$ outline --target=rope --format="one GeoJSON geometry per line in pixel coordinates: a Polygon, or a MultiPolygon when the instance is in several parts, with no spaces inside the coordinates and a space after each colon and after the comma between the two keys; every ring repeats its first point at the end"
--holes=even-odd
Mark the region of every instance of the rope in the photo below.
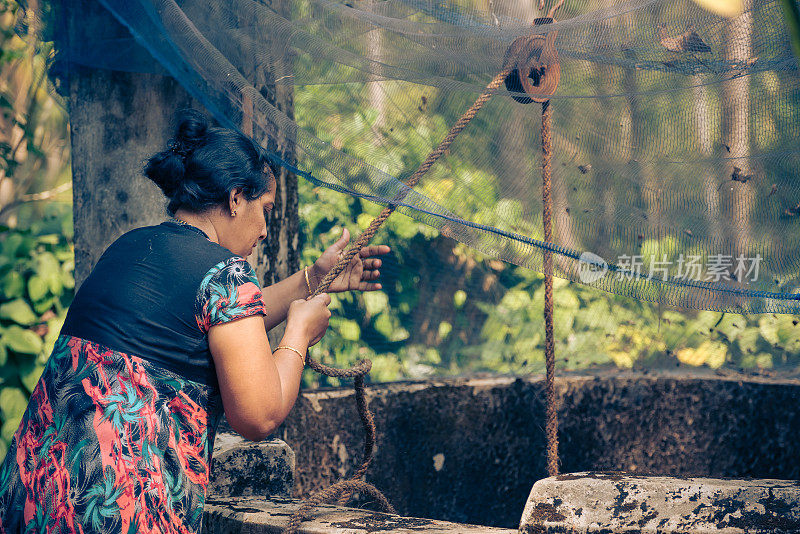
{"type": "MultiPolygon", "coordinates": [[[[545,321],[545,353],[546,375],[546,418],[547,466],[548,476],[556,476],[558,472],[558,427],[554,381],[555,371],[554,337],[553,324],[553,272],[552,251],[546,248],[543,251],[543,271],[545,275],[544,313],[545,321]]],[[[541,132],[542,154],[542,187],[543,209],[542,217],[545,242],[552,243],[552,208],[551,185],[552,141],[551,129],[552,111],[549,101],[544,101],[542,105],[542,121],[541,132]]]]}
{"type": "Polygon", "coordinates": [[[372,485],[360,480],[348,480],[341,481],[325,489],[318,492],[303,502],[298,510],[291,517],[287,526],[283,532],[286,533],[296,533],[301,522],[305,519],[307,514],[315,507],[319,505],[332,500],[346,493],[355,491],[369,494],[377,500],[383,510],[388,513],[396,513],[395,509],[391,505],[383,494],[372,485]]]}
{"type": "MultiPolygon", "coordinates": [[[[315,371],[330,377],[341,378],[354,378],[355,395],[358,411],[365,433],[364,456],[362,464],[351,479],[338,482],[306,499],[291,518],[282,534],[296,534],[306,514],[317,505],[338,499],[338,504],[345,505],[354,492],[367,493],[373,496],[385,510],[394,514],[394,510],[384,495],[372,485],[361,480],[372,461],[374,450],[376,428],[373,415],[369,410],[365,395],[364,376],[370,371],[372,363],[367,359],[361,360],[351,369],[339,369],[327,366],[315,360],[307,353],[305,362],[315,371]]],[[[456,138],[489,100],[511,72],[512,67],[506,67],[492,80],[471,107],[460,117],[440,143],[405,182],[405,188],[396,195],[352,245],[344,253],[333,268],[326,274],[313,294],[315,296],[327,290],[330,285],[344,270],[352,260],[373,237],[378,230],[413,188],[447,150],[456,138]]]]}

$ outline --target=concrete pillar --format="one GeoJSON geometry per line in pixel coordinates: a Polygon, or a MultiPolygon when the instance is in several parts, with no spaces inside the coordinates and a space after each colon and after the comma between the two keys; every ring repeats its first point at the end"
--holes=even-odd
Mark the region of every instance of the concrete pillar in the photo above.
{"type": "Polygon", "coordinates": [[[172,131],[174,110],[192,105],[192,100],[179,84],[169,77],[76,67],[70,72],[70,105],[75,243],[75,277],[77,286],[86,278],[104,250],[123,233],[137,227],[159,223],[166,218],[165,199],[160,190],[142,174],[144,163],[149,156],[163,148],[172,131]]]}
{"type": "MultiPolygon", "coordinates": [[[[145,49],[135,43],[127,30],[105,8],[94,2],[78,6],[65,1],[62,5],[62,20],[55,37],[66,76],[62,90],[68,94],[71,130],[75,242],[75,278],[78,285],[86,278],[106,247],[124,232],[137,227],[160,223],[166,216],[164,197],[155,185],[143,176],[142,171],[147,157],[164,148],[166,140],[173,134],[175,111],[188,107],[204,110],[176,80],[166,75],[145,49]],[[151,73],[125,72],[113,69],[122,67],[151,73]],[[118,47],[116,58],[108,47],[118,47]]],[[[269,237],[258,250],[254,260],[260,279],[266,284],[272,284],[298,269],[299,259],[299,230],[296,177],[285,170],[274,168],[279,183],[276,207],[271,216],[269,237]]],[[[275,85],[271,69],[263,64],[249,64],[243,58],[238,65],[242,72],[271,103],[293,116],[292,87],[275,85]]],[[[287,161],[294,162],[294,146],[281,132],[269,131],[270,140],[256,138],[287,161]]],[[[231,110],[231,117],[245,112],[241,130],[253,136],[251,109],[231,110]]],[[[273,4],[274,10],[286,8],[277,0],[273,4]]]]}
{"type": "Polygon", "coordinates": [[[61,2],[61,24],[57,27],[56,46],[63,62],[59,70],[65,77],[61,90],[68,95],[71,135],[75,242],[75,277],[77,287],[86,278],[106,247],[127,230],[142,226],[159,223],[166,218],[165,200],[159,189],[141,173],[148,156],[163,148],[172,131],[175,110],[186,107],[199,107],[182,87],[172,78],[159,74],[143,74],[95,67],[118,67],[123,60],[132,68],[160,72],[159,68],[146,51],[133,42],[127,29],[97,2],[81,3],[61,2]],[[117,58],[111,58],[111,42],[119,51],[117,58]]]}

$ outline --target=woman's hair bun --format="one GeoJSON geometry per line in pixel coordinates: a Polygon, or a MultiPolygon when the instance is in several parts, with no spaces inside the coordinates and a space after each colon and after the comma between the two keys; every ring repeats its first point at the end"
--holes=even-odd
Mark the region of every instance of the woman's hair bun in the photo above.
{"type": "Polygon", "coordinates": [[[186,161],[202,142],[209,128],[208,121],[205,116],[196,110],[189,109],[180,111],[178,115],[178,123],[175,135],[170,141],[167,149],[154,155],[148,162],[143,173],[156,184],[168,198],[172,198],[178,190],[185,176],[186,161]]]}
{"type": "Polygon", "coordinates": [[[178,116],[176,132],[165,149],[151,157],[144,170],[145,175],[160,187],[168,199],[167,212],[172,216],[179,208],[198,213],[216,206],[224,208],[228,204],[231,191],[240,190],[247,200],[253,200],[268,192],[274,178],[266,171],[269,161],[266,151],[251,138],[236,130],[212,126],[204,115],[194,110],[182,110],[178,116]]]}
{"type": "Polygon", "coordinates": [[[180,112],[176,135],[174,137],[172,141],[172,149],[182,155],[187,156],[193,152],[205,137],[209,126],[208,121],[204,115],[195,110],[190,109],[180,112]]]}

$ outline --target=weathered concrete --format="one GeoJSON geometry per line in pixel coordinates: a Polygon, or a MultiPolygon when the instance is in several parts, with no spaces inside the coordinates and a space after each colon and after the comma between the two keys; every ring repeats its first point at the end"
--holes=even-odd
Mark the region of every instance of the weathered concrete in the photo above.
{"type": "Polygon", "coordinates": [[[192,106],[193,102],[179,84],[170,78],[153,74],[138,74],[74,67],[71,72],[70,87],[70,109],[74,220],[75,279],[78,286],[84,281],[107,246],[128,230],[141,226],[160,223],[166,216],[164,196],[153,183],[142,176],[143,162],[152,154],[163,149],[166,139],[171,135],[173,110],[192,106]]]}
{"type": "Polygon", "coordinates": [[[210,497],[219,496],[233,497],[240,496],[255,496],[263,498],[281,497],[286,498],[291,496],[294,480],[295,454],[284,441],[274,439],[262,442],[250,442],[233,433],[222,432],[216,437],[213,455],[213,462],[208,491],[210,497]]]}
{"type": "MultiPolygon", "coordinates": [[[[417,534],[421,532],[428,534],[516,534],[517,530],[495,528],[445,522],[428,519],[414,518],[335,506],[325,505],[317,508],[311,513],[309,519],[301,524],[300,534],[360,534],[378,532],[385,534],[417,534]]],[[[203,532],[209,534],[279,534],[288,524],[289,519],[299,506],[299,501],[287,499],[266,500],[250,497],[238,497],[232,498],[212,497],[207,500],[204,511],[203,532]]]]}
{"type": "Polygon", "coordinates": [[[164,197],[157,186],[142,176],[143,164],[149,156],[162,149],[172,133],[174,110],[184,107],[200,107],[174,79],[153,72],[158,71],[148,53],[137,45],[132,47],[130,32],[106,9],[97,2],[81,3],[60,2],[65,22],[55,45],[63,52],[63,71],[68,72],[67,87],[61,88],[68,95],[71,133],[74,219],[75,280],[78,287],[88,275],[106,247],[123,233],[135,227],[162,222],[166,216],[164,197]],[[100,47],[108,47],[108,43],[127,43],[119,53],[131,58],[134,66],[148,69],[149,74],[107,70],[82,66],[86,56],[97,57],[91,50],[100,47]]]}
{"type": "MultiPolygon", "coordinates": [[[[800,426],[800,380],[727,373],[677,372],[617,372],[591,375],[563,374],[557,378],[561,472],[604,470],[683,476],[800,479],[800,440],[794,439],[800,426]]],[[[544,461],[544,392],[542,376],[518,378],[459,379],[387,384],[369,387],[367,394],[379,428],[376,456],[366,478],[380,488],[403,515],[494,526],[516,527],[533,482],[546,477],[544,461]]],[[[302,496],[352,473],[361,460],[362,434],[350,388],[304,391],[280,434],[298,455],[294,496],[302,496]]]]}
{"type": "MultiPolygon", "coordinates": [[[[174,132],[174,117],[177,110],[190,107],[202,110],[202,106],[141,47],[132,38],[129,30],[98,2],[60,2],[56,39],[59,54],[62,90],[69,97],[71,136],[74,218],[75,279],[77,288],[89,274],[104,250],[123,233],[136,227],[161,223],[166,217],[166,200],[157,186],[142,175],[144,164],[150,156],[163,149],[174,132]],[[111,53],[101,58],[95,51],[112,43],[124,63],[111,53]],[[124,64],[130,72],[110,71],[124,64]]],[[[268,217],[269,232],[251,259],[260,278],[267,286],[299,269],[300,248],[297,185],[297,177],[283,168],[273,168],[277,181],[275,208],[268,217]]],[[[227,56],[236,59],[239,70],[268,101],[291,117],[293,113],[293,88],[289,85],[275,85],[275,72],[287,74],[291,71],[280,53],[270,54],[277,60],[272,69],[258,68],[251,58],[256,54],[284,47],[279,34],[266,32],[258,44],[258,52],[234,42],[237,58],[231,50],[227,56]]],[[[253,99],[243,98],[241,106],[235,105],[222,111],[245,132],[290,163],[295,160],[294,143],[290,135],[264,120],[260,127],[254,127],[253,99]]],[[[281,12],[289,8],[285,0],[265,0],[270,9],[281,12]]]]}
{"type": "Polygon", "coordinates": [[[685,533],[715,532],[738,533],[751,532],[800,533],[800,481],[751,480],[633,476],[623,473],[604,473],[586,472],[558,476],[541,480],[534,485],[525,507],[520,525],[520,533],[535,534],[570,532],[575,534],[592,533],[680,532],[685,533]]]}

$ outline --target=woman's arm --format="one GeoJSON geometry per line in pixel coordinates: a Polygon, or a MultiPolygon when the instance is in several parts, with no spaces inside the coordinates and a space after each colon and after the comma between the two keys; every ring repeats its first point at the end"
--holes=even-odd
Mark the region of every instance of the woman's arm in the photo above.
{"type": "MultiPolygon", "coordinates": [[[[211,327],[208,333],[209,347],[214,360],[226,416],[232,428],[247,439],[257,441],[265,438],[281,424],[291,410],[297,398],[304,362],[300,355],[289,349],[271,350],[264,325],[260,317],[252,316],[211,327]]],[[[308,301],[302,300],[293,302],[289,308],[286,332],[279,346],[289,346],[303,354],[324,335],[331,314],[327,307],[331,299],[326,293],[308,301]]]]}
{"type": "MultiPolygon", "coordinates": [[[[286,319],[290,304],[294,301],[300,299],[306,299],[310,294],[305,279],[305,274],[303,269],[286,278],[270,286],[262,287],[262,291],[264,302],[267,303],[266,313],[263,319],[263,323],[267,331],[272,329],[286,319]]],[[[309,281],[313,284],[314,280],[309,271],[309,281]]],[[[316,288],[316,285],[311,285],[312,288],[316,288]]]]}
{"type": "MultiPolygon", "coordinates": [[[[308,284],[306,281],[304,269],[275,284],[262,288],[262,293],[268,308],[264,320],[267,332],[285,320],[289,306],[294,300],[307,298],[309,294],[309,286],[313,292],[324,277],[333,267],[341,254],[348,245],[350,238],[349,230],[344,229],[341,238],[326,250],[314,264],[308,268],[308,284]]],[[[334,281],[328,289],[329,293],[353,290],[372,291],[382,289],[381,284],[372,282],[380,277],[381,260],[373,257],[386,254],[391,250],[386,245],[365,246],[341,274],[334,281]]]]}

